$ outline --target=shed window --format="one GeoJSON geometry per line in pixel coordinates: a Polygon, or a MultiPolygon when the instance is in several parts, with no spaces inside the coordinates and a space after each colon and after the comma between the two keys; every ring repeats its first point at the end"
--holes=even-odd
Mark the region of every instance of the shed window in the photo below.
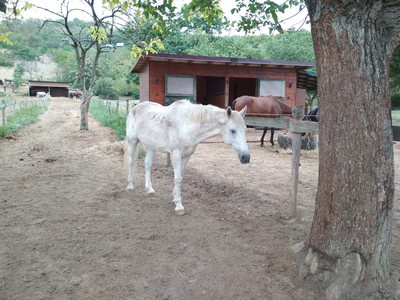
{"type": "Polygon", "coordinates": [[[285,80],[278,80],[260,79],[259,82],[259,96],[270,96],[268,95],[274,96],[285,97],[285,80]]]}
{"type": "Polygon", "coordinates": [[[195,76],[175,75],[170,75],[166,74],[165,77],[165,98],[164,105],[168,106],[175,101],[183,99],[189,100],[190,102],[195,103],[196,90],[195,85],[195,76]]]}
{"type": "Polygon", "coordinates": [[[184,76],[166,75],[166,95],[173,95],[177,96],[179,95],[186,96],[193,96],[195,92],[195,77],[193,76],[184,76]]]}

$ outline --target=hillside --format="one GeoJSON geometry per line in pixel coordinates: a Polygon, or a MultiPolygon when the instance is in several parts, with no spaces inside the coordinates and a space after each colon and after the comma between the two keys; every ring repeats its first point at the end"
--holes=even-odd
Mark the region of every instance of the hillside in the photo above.
{"type": "MultiPolygon", "coordinates": [[[[44,54],[46,55],[41,56],[39,61],[37,61],[37,71],[33,73],[33,78],[30,78],[30,73],[24,72],[22,79],[23,81],[32,80],[36,80],[57,81],[57,75],[61,74],[62,70],[58,68],[56,64],[52,60],[51,56],[48,54],[44,54]]],[[[0,66],[0,80],[9,79],[13,79],[13,74],[15,67],[24,60],[19,59],[15,61],[14,67],[4,67],[0,66]]]]}

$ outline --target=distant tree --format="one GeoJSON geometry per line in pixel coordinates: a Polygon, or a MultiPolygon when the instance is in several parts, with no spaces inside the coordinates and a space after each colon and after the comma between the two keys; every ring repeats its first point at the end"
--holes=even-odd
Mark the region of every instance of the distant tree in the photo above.
{"type": "Polygon", "coordinates": [[[264,58],[259,48],[259,44],[252,37],[230,36],[219,36],[215,37],[208,34],[191,34],[187,36],[189,49],[188,47],[186,53],[192,55],[220,56],[221,57],[232,57],[251,58],[260,59],[264,58]]]}
{"type": "Polygon", "coordinates": [[[33,80],[33,75],[38,72],[38,66],[36,61],[23,61],[21,64],[25,72],[29,73],[30,79],[31,80],[33,80]]]}
{"type": "Polygon", "coordinates": [[[272,36],[263,36],[265,47],[262,49],[263,55],[266,59],[281,60],[304,61],[315,61],[314,51],[312,37],[310,32],[305,30],[298,31],[291,31],[276,35],[272,36]]]}
{"type": "Polygon", "coordinates": [[[19,87],[21,83],[22,79],[22,76],[24,72],[24,66],[23,68],[22,64],[18,64],[14,70],[13,75],[13,79],[15,87],[19,87]]]}
{"type": "Polygon", "coordinates": [[[311,90],[306,92],[306,111],[307,113],[314,108],[317,104],[316,102],[317,98],[317,91],[311,90]]]}

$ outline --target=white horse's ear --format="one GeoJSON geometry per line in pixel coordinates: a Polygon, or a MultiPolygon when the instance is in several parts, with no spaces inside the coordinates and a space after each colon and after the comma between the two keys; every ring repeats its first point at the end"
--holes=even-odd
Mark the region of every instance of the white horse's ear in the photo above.
{"type": "Polygon", "coordinates": [[[247,104],[240,112],[241,116],[244,117],[245,117],[245,116],[247,109],[247,104]]]}
{"type": "Polygon", "coordinates": [[[228,106],[227,111],[226,109],[228,118],[230,118],[232,114],[232,110],[230,106],[228,106]]]}

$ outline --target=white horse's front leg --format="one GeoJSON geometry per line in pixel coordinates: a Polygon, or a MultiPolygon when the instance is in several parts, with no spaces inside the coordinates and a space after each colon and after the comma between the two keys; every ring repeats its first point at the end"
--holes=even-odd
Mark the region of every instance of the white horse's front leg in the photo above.
{"type": "Polygon", "coordinates": [[[175,212],[179,215],[184,215],[185,213],[184,208],[182,204],[181,194],[182,172],[182,161],[181,154],[179,153],[173,153],[172,157],[172,161],[174,172],[174,188],[173,193],[174,197],[173,201],[175,202],[175,212]]]}
{"type": "Polygon", "coordinates": [[[128,184],[127,189],[134,189],[133,180],[133,167],[135,159],[135,151],[138,144],[138,141],[131,142],[127,141],[128,145],[129,161],[129,165],[128,184]]]}
{"type": "Polygon", "coordinates": [[[146,190],[148,194],[155,193],[155,192],[152,186],[151,179],[151,170],[152,162],[155,151],[151,149],[147,149],[145,160],[145,184],[146,190]]]}

